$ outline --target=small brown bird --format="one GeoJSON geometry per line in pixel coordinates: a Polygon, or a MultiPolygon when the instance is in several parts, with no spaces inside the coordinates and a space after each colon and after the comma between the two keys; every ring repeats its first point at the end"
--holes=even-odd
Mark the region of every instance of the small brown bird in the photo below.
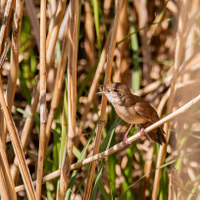
{"type": "Polygon", "coordinates": [[[148,133],[144,133],[144,128],[145,128],[158,121],[159,119],[158,115],[154,108],[146,101],[140,97],[133,94],[131,92],[127,85],[122,84],[115,82],[117,83],[112,83],[107,85],[103,85],[103,87],[107,90],[103,91],[97,93],[100,94],[105,94],[110,102],[111,102],[116,112],[120,118],[131,125],[127,131],[125,135],[123,140],[125,144],[128,144],[127,139],[128,138],[128,134],[134,123],[135,124],[142,124],[142,129],[141,127],[140,133],[142,136],[146,136],[148,140],[149,139],[158,143],[162,145],[162,143],[166,143],[165,134],[165,133],[162,128],[163,127],[158,127],[158,128],[148,133]]]}

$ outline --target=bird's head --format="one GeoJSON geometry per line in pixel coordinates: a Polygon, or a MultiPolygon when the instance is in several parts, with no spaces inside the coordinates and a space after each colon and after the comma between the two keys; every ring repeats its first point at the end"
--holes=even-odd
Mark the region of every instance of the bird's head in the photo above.
{"type": "Polygon", "coordinates": [[[105,94],[110,102],[113,104],[120,104],[123,97],[130,93],[130,90],[127,85],[122,84],[117,82],[114,83],[113,83],[106,85],[102,85],[105,89],[106,90],[96,93],[99,94],[105,94]]]}

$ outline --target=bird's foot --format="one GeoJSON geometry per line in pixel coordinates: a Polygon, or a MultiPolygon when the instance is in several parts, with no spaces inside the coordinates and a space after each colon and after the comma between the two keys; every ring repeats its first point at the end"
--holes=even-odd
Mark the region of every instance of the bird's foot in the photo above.
{"type": "Polygon", "coordinates": [[[126,145],[130,145],[132,143],[128,141],[128,136],[126,134],[123,139],[123,144],[126,145]]]}
{"type": "Polygon", "coordinates": [[[141,137],[145,137],[149,140],[151,140],[148,134],[149,133],[146,133],[144,128],[143,127],[140,129],[140,133],[141,137]]]}
{"type": "Polygon", "coordinates": [[[140,134],[143,138],[143,136],[147,137],[147,133],[145,131],[143,127],[140,129],[140,134]]]}

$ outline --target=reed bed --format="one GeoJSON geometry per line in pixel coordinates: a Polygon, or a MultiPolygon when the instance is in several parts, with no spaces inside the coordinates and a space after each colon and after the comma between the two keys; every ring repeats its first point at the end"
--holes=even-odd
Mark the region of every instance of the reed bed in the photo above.
{"type": "Polygon", "coordinates": [[[137,0],[133,1],[121,0],[88,1],[44,0],[39,1],[27,0],[1,0],[0,5],[1,22],[0,41],[0,106],[0,191],[1,199],[94,199],[143,199],[163,200],[194,199],[199,199],[200,188],[199,157],[200,135],[200,50],[200,28],[199,24],[200,10],[199,0],[171,0],[151,1],[137,0]],[[168,144],[161,146],[142,137],[139,132],[139,126],[133,126],[128,140],[132,145],[126,146],[122,141],[128,125],[117,116],[112,106],[104,96],[101,97],[95,93],[103,88],[98,84],[107,84],[111,82],[120,82],[128,85],[134,93],[144,98],[157,110],[161,120],[147,128],[147,133],[163,124],[168,144]]]}

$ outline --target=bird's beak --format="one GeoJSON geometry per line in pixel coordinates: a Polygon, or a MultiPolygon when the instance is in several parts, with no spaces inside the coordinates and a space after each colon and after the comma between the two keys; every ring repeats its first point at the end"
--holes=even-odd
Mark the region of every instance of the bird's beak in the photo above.
{"type": "Polygon", "coordinates": [[[107,92],[105,91],[101,91],[99,92],[95,93],[97,94],[105,94],[107,92]]]}
{"type": "MultiPolygon", "coordinates": [[[[97,94],[104,94],[110,92],[108,91],[101,91],[99,92],[95,93],[97,94]]],[[[106,88],[106,85],[99,84],[99,86],[104,86],[102,87],[106,88]]]]}

